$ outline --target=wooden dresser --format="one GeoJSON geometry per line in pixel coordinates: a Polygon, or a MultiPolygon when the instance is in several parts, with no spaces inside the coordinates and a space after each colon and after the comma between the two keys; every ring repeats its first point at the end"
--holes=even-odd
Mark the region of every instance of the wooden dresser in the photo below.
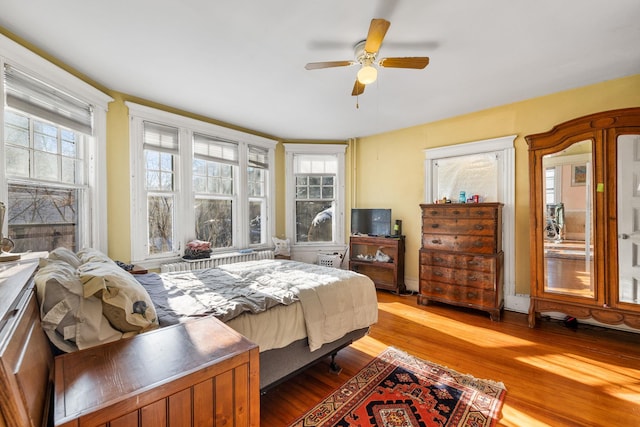
{"type": "Polygon", "coordinates": [[[500,320],[503,303],[502,204],[498,203],[481,203],[477,204],[422,204],[422,247],[420,251],[419,290],[418,303],[426,305],[431,301],[435,301],[482,310],[489,312],[492,320],[500,320]]]}

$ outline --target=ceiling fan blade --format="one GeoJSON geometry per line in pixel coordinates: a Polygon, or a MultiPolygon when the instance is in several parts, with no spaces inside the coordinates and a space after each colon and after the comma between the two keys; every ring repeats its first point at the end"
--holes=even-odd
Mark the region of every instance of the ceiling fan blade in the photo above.
{"type": "Polygon", "coordinates": [[[360,95],[364,92],[365,86],[365,85],[361,83],[356,79],[352,92],[352,96],[356,96],[360,95]]]}
{"type": "Polygon", "coordinates": [[[398,68],[424,69],[429,63],[429,57],[396,57],[394,58],[384,58],[379,61],[379,65],[383,67],[398,68]]]}
{"type": "Polygon", "coordinates": [[[390,25],[389,21],[382,19],[372,19],[364,48],[366,52],[373,53],[377,53],[380,47],[388,29],[390,25]]]}
{"type": "Polygon", "coordinates": [[[310,70],[320,69],[327,68],[335,67],[348,66],[352,65],[356,62],[352,61],[329,61],[325,62],[315,62],[306,64],[305,69],[310,70]]]}

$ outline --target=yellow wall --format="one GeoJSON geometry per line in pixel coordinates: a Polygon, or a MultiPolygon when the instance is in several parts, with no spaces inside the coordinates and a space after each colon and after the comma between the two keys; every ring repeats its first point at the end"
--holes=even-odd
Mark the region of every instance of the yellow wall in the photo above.
{"type": "Polygon", "coordinates": [[[108,241],[109,256],[113,259],[124,260],[130,260],[130,192],[129,129],[128,110],[121,95],[112,93],[114,100],[109,106],[107,117],[107,185],[108,193],[107,197],[108,241]]]}
{"type": "Polygon", "coordinates": [[[421,227],[419,204],[424,202],[424,150],[432,148],[517,134],[515,158],[516,179],[515,188],[515,227],[516,293],[529,294],[529,210],[528,153],[524,136],[549,130],[555,125],[568,120],[596,112],[614,109],[640,106],[640,75],[628,77],[524,101],[379,135],[359,139],[355,143],[355,170],[352,194],[353,207],[390,207],[393,212],[393,218],[403,220],[403,232],[406,236],[406,280],[417,282],[421,227]]]}

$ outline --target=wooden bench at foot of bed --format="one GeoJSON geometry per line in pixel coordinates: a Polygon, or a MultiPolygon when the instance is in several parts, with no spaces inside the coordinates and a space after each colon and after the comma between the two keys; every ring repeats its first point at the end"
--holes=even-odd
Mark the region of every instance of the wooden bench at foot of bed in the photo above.
{"type": "Polygon", "coordinates": [[[209,317],[160,329],[115,342],[55,357],[55,374],[54,361],[48,340],[41,328],[38,308],[33,290],[32,277],[38,262],[3,265],[0,272],[0,395],[0,427],[38,427],[51,425],[67,427],[104,426],[183,426],[203,419],[207,424],[243,426],[259,426],[259,356],[257,346],[216,319],[209,317]]]}
{"type": "Polygon", "coordinates": [[[213,419],[213,425],[246,426],[259,426],[259,374],[258,347],[213,317],[206,317],[181,324],[152,331],[127,339],[56,357],[55,362],[54,424],[61,427],[110,426],[166,426],[209,425],[213,419]]]}

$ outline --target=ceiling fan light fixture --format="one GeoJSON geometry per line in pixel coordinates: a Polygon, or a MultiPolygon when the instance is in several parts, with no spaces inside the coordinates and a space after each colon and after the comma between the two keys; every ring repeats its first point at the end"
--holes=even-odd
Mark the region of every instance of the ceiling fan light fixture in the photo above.
{"type": "Polygon", "coordinates": [[[370,65],[365,65],[357,72],[357,78],[359,82],[365,85],[370,84],[376,81],[377,77],[377,69],[370,65]]]}

